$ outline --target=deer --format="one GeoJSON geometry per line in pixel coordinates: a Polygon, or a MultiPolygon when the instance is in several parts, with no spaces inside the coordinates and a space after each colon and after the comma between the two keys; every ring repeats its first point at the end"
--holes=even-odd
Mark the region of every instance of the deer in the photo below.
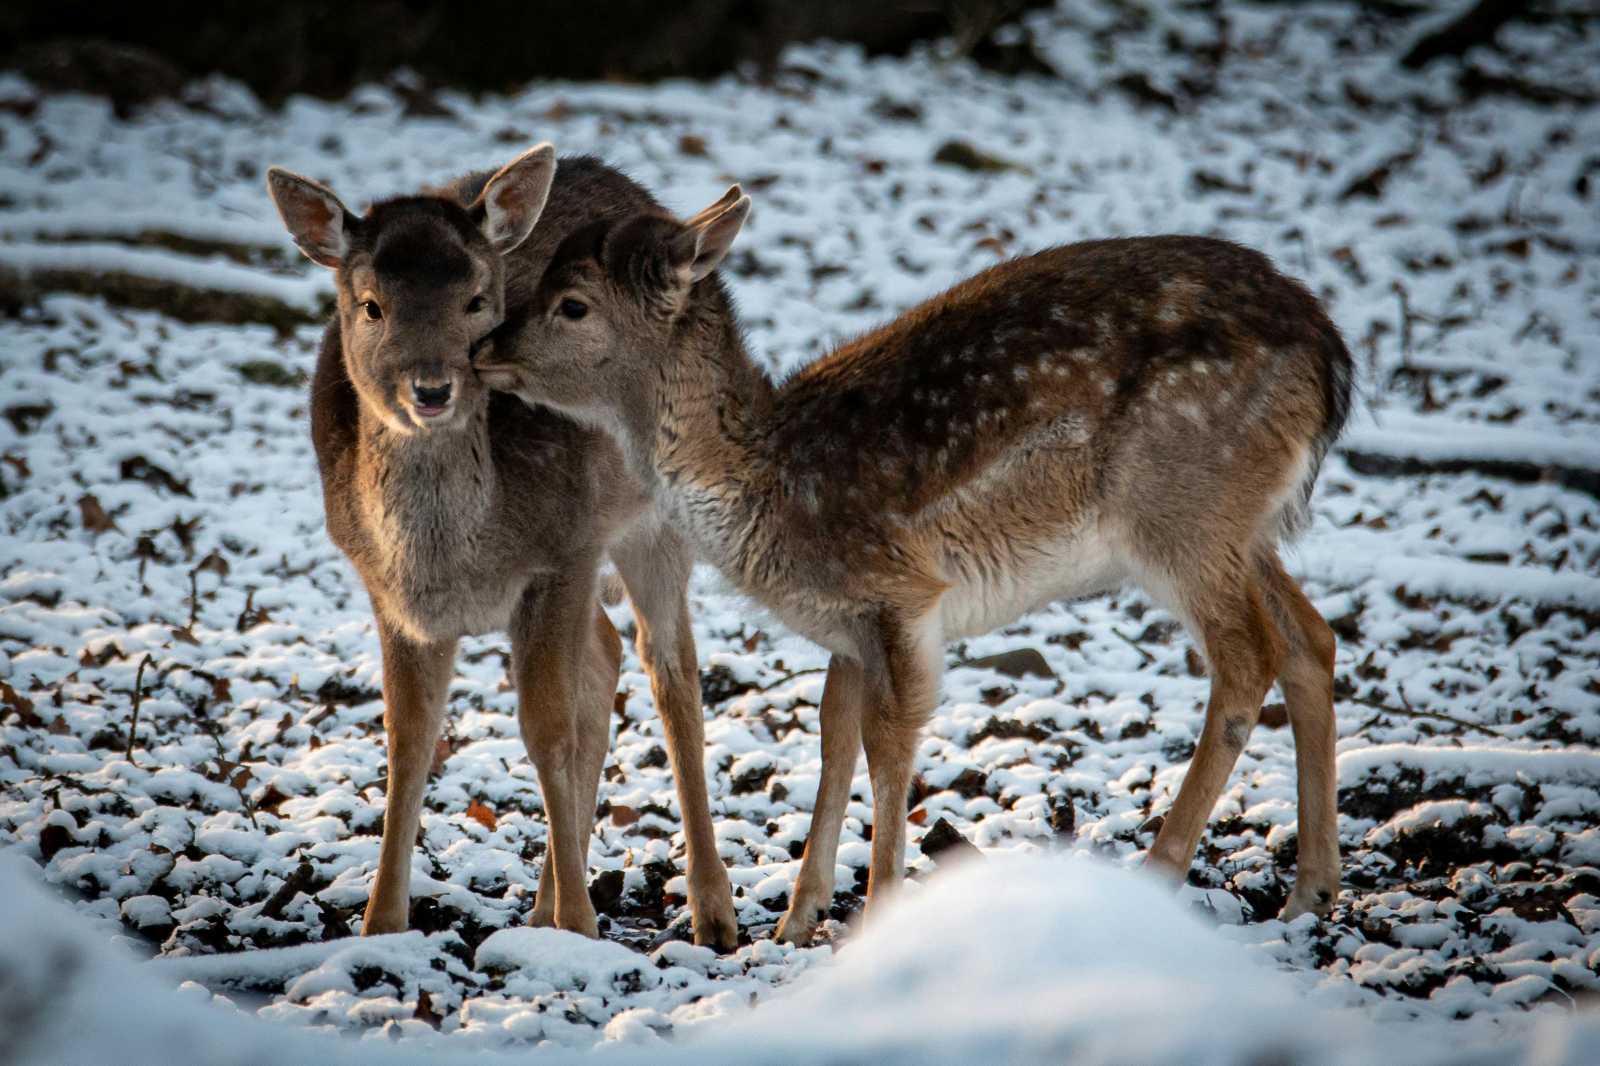
{"type": "Polygon", "coordinates": [[[657,209],[598,220],[565,237],[524,309],[476,363],[483,381],[613,434],[634,474],[704,559],[781,622],[831,653],[819,711],[822,772],[792,900],[773,933],[779,941],[808,942],[833,904],[839,834],[858,755],[864,747],[873,802],[867,920],[904,881],[908,793],[918,739],[937,703],[946,641],[987,632],[1044,605],[1136,586],[1179,619],[1202,648],[1211,678],[1201,737],[1144,863],[1174,884],[1186,877],[1209,817],[1276,681],[1284,695],[1297,757],[1297,869],[1281,915],[1328,914],[1339,893],[1333,631],[1280,561],[1279,546],[1307,527],[1316,475],[1349,414],[1353,363],[1337,329],[1308,289],[1279,273],[1264,255],[1218,238],[1161,236],[1086,241],[1008,260],[956,285],[775,383],[750,356],[716,269],[744,224],[752,204],[738,187],[686,222],[657,209]]]}
{"type": "Polygon", "coordinates": [[[352,564],[370,597],[379,642],[388,773],[379,858],[360,933],[370,935],[405,930],[410,914],[409,877],[429,771],[442,728],[458,643],[465,635],[509,633],[508,675],[517,692],[519,727],[539,780],[549,840],[529,922],[597,937],[599,924],[587,887],[588,853],[621,660],[621,642],[599,599],[602,561],[609,558],[637,616],[637,651],[650,677],[681,809],[694,940],[728,951],[739,931],[727,872],[717,852],[706,785],[700,681],[687,601],[693,550],[657,513],[610,438],[548,408],[535,408],[485,387],[470,366],[471,351],[530,299],[547,260],[565,236],[598,220],[655,209],[655,200],[638,184],[593,157],[563,158],[544,142],[493,172],[473,172],[436,189],[379,201],[358,217],[326,186],[275,166],[267,173],[268,190],[295,244],[310,260],[334,272],[337,308],[323,336],[311,388],[310,419],[329,536],[352,564]]]}

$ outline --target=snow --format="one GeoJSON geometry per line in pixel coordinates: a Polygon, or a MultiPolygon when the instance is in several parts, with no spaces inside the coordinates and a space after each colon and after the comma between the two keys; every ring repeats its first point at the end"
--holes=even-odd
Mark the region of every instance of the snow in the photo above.
{"type": "MultiPolygon", "coordinates": [[[[719,1020],[678,1018],[679,1039],[664,1045],[658,1033],[675,1028],[673,1016],[646,1005],[611,1015],[603,1029],[608,1061],[666,1063],[738,1059],[802,1063],[868,1059],[877,1062],[1067,1061],[1078,1063],[1236,1063],[1271,1060],[1309,1065],[1375,1061],[1579,1064],[1600,1052],[1600,1023],[1550,1017],[1518,1039],[1463,1033],[1440,1019],[1424,1025],[1374,1021],[1341,1007],[1326,991],[1300,992],[1262,959],[1220,938],[1158,885],[1092,861],[1008,855],[976,861],[911,889],[898,907],[870,925],[846,950],[752,1010],[728,1002],[719,1020]]],[[[419,1015],[415,991],[362,1001],[359,1018],[380,1032],[424,1045],[353,1043],[264,1023],[197,982],[207,969],[144,963],[106,943],[40,886],[25,862],[0,857],[0,887],[9,902],[0,943],[0,987],[10,987],[8,1019],[22,1019],[19,1064],[71,1061],[168,1062],[180,1047],[185,1061],[260,1063],[289,1061],[410,1063],[485,1061],[464,1047],[469,1037],[536,1039],[573,1023],[515,1005],[468,1005],[462,1037],[444,1040],[419,1015]]],[[[510,929],[481,944],[476,963],[516,980],[608,989],[630,972],[644,991],[671,984],[704,985],[717,962],[711,952],[675,943],[652,958],[555,930],[510,929]]],[[[352,987],[363,967],[393,973],[428,970],[425,937],[414,933],[343,943],[300,980],[298,994],[331,1015],[335,993],[352,987]]],[[[1549,983],[1529,973],[1498,985],[1491,998],[1508,1007],[1541,997],[1549,983]]],[[[1384,949],[1359,959],[1400,981],[1415,953],[1384,949]]],[[[257,980],[280,971],[272,960],[312,957],[298,948],[249,953],[257,980]]],[[[551,1046],[538,1057],[549,1063],[569,1058],[551,1046]]]]}
{"type": "Polygon", "coordinates": [[[332,295],[332,283],[324,277],[276,277],[217,258],[204,260],[98,242],[84,242],[58,246],[9,242],[0,249],[0,267],[11,267],[26,275],[39,270],[90,270],[108,273],[123,272],[196,288],[268,296],[299,307],[316,309],[319,297],[332,295]]]}
{"type": "Polygon", "coordinates": [[[1477,460],[1522,461],[1539,464],[1562,464],[1591,470],[1600,468],[1600,439],[1456,420],[1435,415],[1414,415],[1401,412],[1385,412],[1377,425],[1358,423],[1342,438],[1346,449],[1433,460],[1477,460]]]}
{"type": "MultiPolygon", "coordinates": [[[[1310,530],[1289,560],[1339,634],[1338,743],[1346,890],[1328,922],[1277,923],[1296,838],[1292,731],[1266,723],[1252,735],[1176,903],[1114,867],[1138,867],[1199,738],[1206,682],[1174,622],[1133,593],[1050,608],[948,650],[946,691],[917,754],[913,838],[944,817],[987,858],[953,873],[913,850],[913,884],[865,929],[852,923],[869,852],[870,786],[858,766],[836,868],[836,910],[816,948],[780,949],[769,936],[791,890],[817,786],[822,655],[700,571],[691,598],[707,696],[707,764],[718,840],[748,943],[722,958],[684,944],[682,836],[659,724],[639,661],[627,652],[591,867],[624,886],[596,945],[523,925],[544,858],[545,816],[504,681],[504,637],[465,640],[451,692],[450,751],[430,785],[414,867],[415,932],[354,942],[377,856],[385,777],[377,642],[363,592],[324,533],[303,394],[320,330],[182,321],[56,292],[0,326],[0,844],[35,866],[65,905],[7,881],[0,956],[23,990],[42,986],[55,944],[86,961],[26,1055],[170,1062],[173,1033],[201,1060],[448,1060],[499,1047],[711,1055],[793,1060],[894,1057],[1182,1061],[1272,1057],[1254,1038],[1280,1034],[1302,1061],[1364,1061],[1362,1049],[1415,1048],[1415,1061],[1593,1061],[1594,1019],[1578,1011],[1600,988],[1600,501],[1575,478],[1508,479],[1504,464],[1579,473],[1600,468],[1600,291],[1592,190],[1578,188],[1600,134],[1600,108],[1464,95],[1447,63],[1416,75],[1395,70],[1396,50],[1419,29],[1320,5],[1230,5],[1224,66],[1199,59],[1216,25],[1204,12],[1158,7],[1143,24],[1097,4],[1068,2],[1026,20],[1064,78],[1004,77],[928,54],[880,61],[831,44],[792,50],[772,85],[738,79],[647,86],[536,84],[510,97],[439,94],[454,118],[412,119],[387,88],[269,111],[223,80],[193,86],[203,109],[168,104],[119,120],[103,100],[39,94],[17,77],[0,78],[0,127],[0,266],[128,271],[183,289],[239,292],[314,309],[329,281],[293,251],[261,186],[271,162],[329,182],[352,206],[507,159],[539,140],[607,156],[687,212],[741,180],[757,207],[725,270],[756,350],[778,374],[997,258],[1077,238],[1180,230],[1223,235],[1263,249],[1326,299],[1361,365],[1364,403],[1323,469],[1310,530]],[[1215,75],[1220,89],[1173,112],[1136,106],[1114,83],[1138,70],[1168,92],[1215,75]],[[962,140],[1021,169],[977,174],[931,160],[946,141],[962,140]],[[971,661],[1034,648],[1055,676],[1013,679],[971,661]],[[1376,197],[1343,195],[1350,182],[1403,155],[1376,197]],[[1375,473],[1362,454],[1419,462],[1426,473],[1375,473]],[[496,812],[493,832],[465,815],[474,801],[496,812]],[[215,991],[241,1006],[197,1009],[215,991]],[[380,1040],[331,1041],[311,1027],[380,1040]],[[416,1016],[424,992],[439,1028],[416,1016]]],[[[1594,34],[1556,18],[1509,33],[1530,76],[1600,91],[1594,34]]]]}

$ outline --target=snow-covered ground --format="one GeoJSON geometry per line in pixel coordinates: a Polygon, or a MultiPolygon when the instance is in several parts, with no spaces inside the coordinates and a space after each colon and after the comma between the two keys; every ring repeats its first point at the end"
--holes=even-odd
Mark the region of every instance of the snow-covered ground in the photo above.
{"type": "MultiPolygon", "coordinates": [[[[1499,51],[1405,75],[1395,57],[1421,28],[1309,5],[1228,6],[1225,25],[1206,14],[1068,3],[1029,22],[1062,78],[1004,77],[929,57],[867,61],[845,47],[795,49],[775,84],[537,85],[510,99],[436,94],[449,117],[412,116],[388,88],[265,112],[239,87],[215,81],[126,122],[98,99],[49,97],[0,75],[0,277],[27,269],[40,289],[0,330],[0,842],[36,863],[98,932],[60,931],[88,959],[73,988],[138,965],[151,1018],[187,1025],[156,986],[193,979],[279,1027],[247,1029],[252,1041],[311,1025],[425,1043],[428,1056],[489,1046],[678,1039],[688,1049],[824,1059],[860,1047],[965,1058],[962,1032],[991,1033],[995,1058],[1260,1061],[1274,1033],[1295,1061],[1360,1061],[1360,1047],[1410,1047],[1419,1061],[1501,1038],[1578,1063],[1595,1024],[1563,1020],[1600,990],[1600,106],[1600,42],[1565,19],[1507,27],[1499,51]],[[413,934],[353,942],[376,858],[384,779],[377,642],[359,583],[325,537],[304,412],[323,277],[293,254],[262,188],[270,162],[327,180],[352,204],[499,162],[539,139],[615,161],[686,213],[741,180],[757,205],[727,272],[757,349],[780,371],[1003,256],[1086,237],[1171,231],[1210,232],[1262,248],[1324,296],[1362,365],[1365,404],[1323,471],[1312,529],[1290,562],[1341,635],[1338,707],[1346,890],[1329,922],[1276,923],[1294,840],[1294,759],[1281,711],[1269,709],[1229,783],[1179,904],[1056,852],[1137,866],[1198,738],[1206,683],[1174,622],[1133,594],[1052,609],[951,650],[944,700],[919,754],[914,837],[943,819],[988,854],[987,872],[944,873],[918,853],[902,913],[859,936],[836,922],[826,932],[846,950],[781,948],[767,938],[787,899],[817,782],[821,655],[701,573],[694,595],[718,833],[749,943],[722,959],[683,944],[676,806],[649,691],[629,653],[592,859],[608,945],[522,929],[545,842],[539,794],[516,729],[500,637],[466,641],[415,863],[413,934]],[[966,662],[1023,647],[1041,652],[1053,676],[1014,676],[966,662]],[[86,286],[169,309],[165,315],[66,291],[86,286]],[[154,961],[106,961],[105,939],[130,940],[154,961]],[[1525,78],[1556,94],[1538,103],[1501,90],[1525,78]],[[1300,1011],[1321,1045],[1277,1027],[1300,1011]]],[[[0,907],[0,990],[43,979],[58,909],[0,907]]],[[[861,772],[840,853],[837,916],[847,917],[865,877],[869,788],[861,772]]]]}

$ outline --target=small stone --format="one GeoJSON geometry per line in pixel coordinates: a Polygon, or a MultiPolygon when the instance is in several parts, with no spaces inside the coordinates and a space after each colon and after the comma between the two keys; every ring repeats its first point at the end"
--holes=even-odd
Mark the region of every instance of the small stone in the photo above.
{"type": "Polygon", "coordinates": [[[1019,679],[1027,675],[1055,680],[1057,676],[1039,650],[1029,647],[1011,650],[967,661],[962,665],[978,668],[991,669],[1006,676],[1019,679]]]}
{"type": "Polygon", "coordinates": [[[981,851],[963,837],[947,819],[941,817],[923,837],[919,845],[922,854],[938,863],[971,857],[981,857],[981,851]]]}

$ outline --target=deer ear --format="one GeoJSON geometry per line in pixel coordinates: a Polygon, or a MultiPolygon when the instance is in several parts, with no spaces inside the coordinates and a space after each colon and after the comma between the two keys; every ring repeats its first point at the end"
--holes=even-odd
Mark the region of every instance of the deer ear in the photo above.
{"type": "Polygon", "coordinates": [[[674,269],[682,273],[691,284],[710,274],[724,259],[750,213],[752,200],[735,184],[717,202],[691,218],[669,244],[669,259],[674,269]]]}
{"type": "Polygon", "coordinates": [[[531,232],[546,203],[556,170],[556,154],[553,146],[546,141],[529,150],[496,172],[489,180],[472,208],[473,214],[479,218],[484,233],[500,252],[508,253],[522,243],[531,232]]]}
{"type": "Polygon", "coordinates": [[[298,247],[311,261],[336,270],[349,250],[350,232],[356,220],[332,191],[318,183],[278,167],[270,167],[267,174],[268,189],[284,223],[298,247]]]}

